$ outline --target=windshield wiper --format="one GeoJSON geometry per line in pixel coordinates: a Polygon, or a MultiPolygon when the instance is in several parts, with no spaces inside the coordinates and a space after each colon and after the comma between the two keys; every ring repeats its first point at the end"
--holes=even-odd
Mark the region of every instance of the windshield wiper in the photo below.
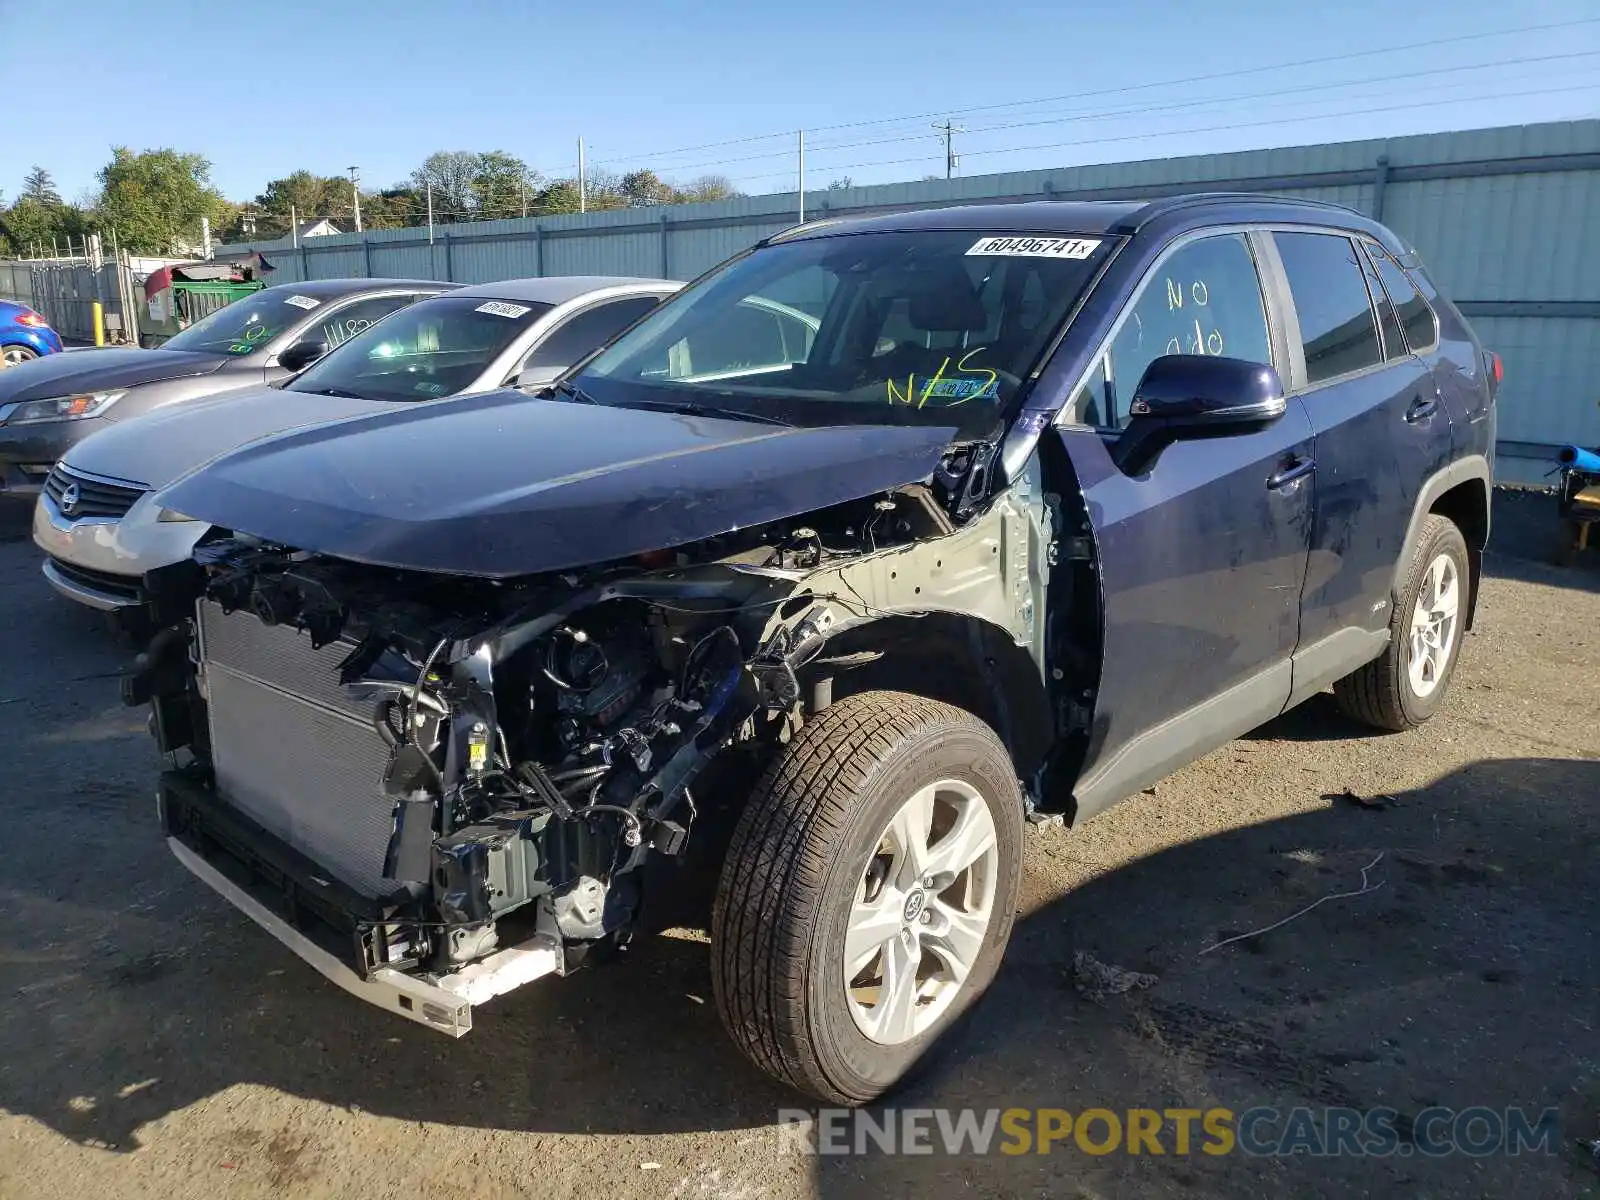
{"type": "Polygon", "coordinates": [[[627,403],[618,407],[634,407],[677,414],[744,421],[788,427],[793,427],[793,423],[770,415],[740,409],[707,405],[696,402],[686,401],[660,404],[645,402],[627,403]]]}
{"type": "Polygon", "coordinates": [[[322,395],[332,397],[368,400],[368,397],[348,390],[335,387],[322,387],[320,388],[309,388],[293,389],[307,392],[309,394],[322,395]]]}

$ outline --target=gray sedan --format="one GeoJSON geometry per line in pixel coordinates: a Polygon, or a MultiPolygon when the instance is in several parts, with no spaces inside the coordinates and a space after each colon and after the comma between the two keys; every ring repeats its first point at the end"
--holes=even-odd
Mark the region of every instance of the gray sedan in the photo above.
{"type": "Polygon", "coordinates": [[[0,495],[37,495],[51,467],[69,448],[93,432],[159,406],[268,383],[301,370],[323,352],[412,301],[452,289],[456,285],[426,280],[334,279],[278,285],[259,291],[211,314],[156,349],[109,348],[50,355],[0,374],[0,495]]]}
{"type": "Polygon", "coordinates": [[[59,593],[92,607],[112,612],[138,605],[143,572],[187,557],[208,526],[155,504],[153,492],[226,451],[274,433],[513,384],[531,391],[541,388],[682,286],[669,280],[559,276],[476,285],[419,301],[357,334],[282,387],[252,389],[172,407],[112,426],[72,447],[50,474],[35,510],[33,540],[47,553],[43,574],[59,593]]]}

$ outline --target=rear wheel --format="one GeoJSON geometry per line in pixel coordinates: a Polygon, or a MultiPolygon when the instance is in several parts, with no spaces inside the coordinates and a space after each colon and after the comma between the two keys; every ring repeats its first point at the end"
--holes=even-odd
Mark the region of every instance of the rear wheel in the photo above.
{"type": "Polygon", "coordinates": [[[714,989],[720,1013],[733,1039],[757,1065],[780,1081],[827,1103],[859,1104],[877,1097],[900,1080],[979,998],[995,974],[1013,925],[1020,878],[1022,802],[1009,754],[989,727],[967,712],[920,697],[896,692],[869,692],[843,699],[807,722],[771,765],[750,800],[729,847],[713,916],[714,989]]]}
{"type": "Polygon", "coordinates": [[[1443,700],[1459,654],[1467,608],[1470,581],[1468,551],[1459,527],[1446,518],[1432,513],[1423,522],[1411,562],[1390,616],[1390,642],[1382,656],[1334,684],[1335,696],[1341,708],[1352,717],[1379,728],[1398,731],[1416,727],[1433,715],[1443,700]]]}
{"type": "Polygon", "coordinates": [[[7,345],[0,348],[0,366],[10,367],[34,360],[38,357],[37,353],[29,347],[22,345],[7,345]]]}

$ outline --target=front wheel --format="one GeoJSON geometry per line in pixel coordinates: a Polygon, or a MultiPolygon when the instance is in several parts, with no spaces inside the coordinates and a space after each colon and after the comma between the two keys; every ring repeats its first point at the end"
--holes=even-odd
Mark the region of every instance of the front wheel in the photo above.
{"type": "Polygon", "coordinates": [[[1458,657],[1467,611],[1470,582],[1468,548],[1458,527],[1447,518],[1434,514],[1423,520],[1413,555],[1391,613],[1389,644],[1380,657],[1334,684],[1335,698],[1347,715],[1379,728],[1398,731],[1416,727],[1428,719],[1441,705],[1458,657]]]}
{"type": "Polygon", "coordinates": [[[842,699],[805,724],[771,764],[748,803],[729,848],[713,913],[713,984],[719,1011],[734,1041],[767,1074],[828,1104],[863,1104],[892,1087],[979,998],[995,974],[1013,925],[1019,888],[1023,820],[1022,801],[1009,754],[989,726],[963,710],[903,692],[868,692],[842,699]]]}

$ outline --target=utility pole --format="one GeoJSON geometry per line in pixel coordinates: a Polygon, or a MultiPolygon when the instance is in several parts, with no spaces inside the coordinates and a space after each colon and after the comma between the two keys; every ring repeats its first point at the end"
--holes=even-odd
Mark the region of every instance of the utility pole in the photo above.
{"type": "Polygon", "coordinates": [[[296,206],[291,203],[290,208],[291,241],[293,248],[299,249],[298,219],[296,206]]]}
{"type": "Polygon", "coordinates": [[[519,195],[521,211],[521,217],[526,218],[528,214],[526,184],[527,182],[526,171],[519,173],[519,195]]]}
{"type": "Polygon", "coordinates": [[[426,198],[428,237],[430,247],[434,242],[434,218],[431,179],[426,185],[426,198]]]}
{"type": "Polygon", "coordinates": [[[578,141],[578,184],[580,208],[580,213],[586,213],[586,161],[584,140],[580,137],[578,141]]]}
{"type": "Polygon", "coordinates": [[[963,128],[955,125],[948,119],[942,124],[935,124],[932,128],[942,133],[945,141],[946,179],[952,178],[955,170],[959,165],[959,156],[954,153],[954,134],[968,132],[963,128]]]}
{"type": "Polygon", "coordinates": [[[803,129],[797,131],[798,217],[798,222],[803,224],[805,220],[805,141],[803,129]]]}
{"type": "Polygon", "coordinates": [[[363,231],[360,202],[359,185],[359,168],[353,165],[348,168],[352,183],[355,230],[358,234],[363,231]]]}

